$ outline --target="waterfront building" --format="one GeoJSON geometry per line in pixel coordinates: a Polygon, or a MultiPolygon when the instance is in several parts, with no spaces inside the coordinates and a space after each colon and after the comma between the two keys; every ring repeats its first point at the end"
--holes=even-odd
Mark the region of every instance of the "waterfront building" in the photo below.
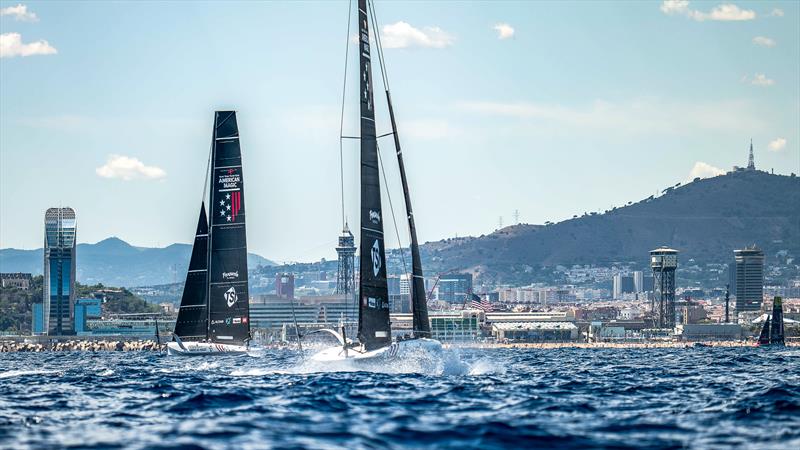
{"type": "Polygon", "coordinates": [[[351,295],[337,295],[300,297],[294,300],[284,298],[273,295],[260,295],[250,298],[250,314],[251,328],[258,329],[265,334],[276,336],[280,335],[282,339],[292,338],[296,336],[294,328],[296,322],[301,334],[306,330],[311,330],[323,328],[337,328],[340,321],[344,320],[347,324],[356,324],[358,319],[358,308],[353,303],[351,295]]]}
{"type": "MultiPolygon", "coordinates": [[[[484,311],[474,310],[448,310],[444,311],[429,311],[429,318],[431,326],[432,338],[445,342],[459,342],[474,341],[482,337],[483,333],[481,327],[485,320],[484,311]]],[[[397,336],[410,335],[412,330],[412,314],[391,314],[392,333],[397,336]]]]}
{"type": "Polygon", "coordinates": [[[44,318],[43,328],[48,335],[68,335],[74,333],[73,321],[74,313],[76,261],[76,217],[73,208],[51,208],[46,211],[45,218],[44,256],[43,311],[44,318]]]}
{"type": "Polygon", "coordinates": [[[578,337],[578,328],[574,323],[566,322],[504,322],[492,324],[492,335],[499,342],[563,342],[576,340],[578,337]]]}
{"type": "Polygon", "coordinates": [[[15,288],[23,290],[28,290],[30,287],[32,281],[32,277],[30,273],[0,273],[0,285],[4,288],[15,288]]]}
{"type": "Polygon", "coordinates": [[[739,250],[734,250],[735,260],[735,285],[736,309],[737,313],[749,311],[760,311],[763,299],[764,279],[764,262],[765,258],[762,250],[753,245],[739,250]]]}
{"type": "Polygon", "coordinates": [[[89,319],[100,319],[102,310],[102,300],[98,298],[80,298],[75,301],[74,310],[74,327],[75,333],[80,335],[88,332],[87,321],[89,319]]]}
{"type": "Polygon", "coordinates": [[[470,300],[470,296],[472,292],[473,279],[471,274],[454,273],[441,276],[438,282],[437,289],[437,300],[444,301],[450,303],[465,303],[470,300]]]}

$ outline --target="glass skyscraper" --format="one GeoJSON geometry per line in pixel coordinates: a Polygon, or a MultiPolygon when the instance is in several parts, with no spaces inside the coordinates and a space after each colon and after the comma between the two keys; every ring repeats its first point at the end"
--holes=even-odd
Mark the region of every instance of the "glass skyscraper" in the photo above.
{"type": "Polygon", "coordinates": [[[49,335],[67,335],[74,334],[74,315],[76,256],[76,217],[73,208],[51,208],[46,211],[45,222],[43,309],[44,322],[43,327],[49,335]]]}

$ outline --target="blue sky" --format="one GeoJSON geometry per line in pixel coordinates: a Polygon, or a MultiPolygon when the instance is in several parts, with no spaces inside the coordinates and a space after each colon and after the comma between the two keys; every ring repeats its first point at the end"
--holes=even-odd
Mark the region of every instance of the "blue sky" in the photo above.
{"type": "MultiPolygon", "coordinates": [[[[376,3],[391,85],[421,240],[488,233],[497,228],[499,216],[507,226],[518,209],[521,223],[556,221],[640,199],[677,182],[746,164],[749,139],[754,139],[757,167],[785,174],[800,171],[800,13],[797,2],[392,2],[376,3]]],[[[191,241],[201,195],[214,109],[237,109],[244,155],[249,248],[280,262],[331,258],[341,223],[339,183],[339,111],[347,30],[347,1],[291,3],[269,2],[1,2],[0,7],[0,247],[32,248],[42,246],[44,209],[64,204],[77,210],[79,242],[94,242],[113,235],[144,247],[191,241]]],[[[356,141],[344,142],[346,213],[357,217],[356,141]]],[[[344,134],[357,134],[356,73],[351,59],[344,134]]],[[[395,164],[387,164],[390,192],[397,208],[403,204],[395,164]]],[[[394,162],[390,140],[382,146],[386,163],[394,162]]],[[[378,117],[380,133],[390,130],[385,114],[378,117]]]]}

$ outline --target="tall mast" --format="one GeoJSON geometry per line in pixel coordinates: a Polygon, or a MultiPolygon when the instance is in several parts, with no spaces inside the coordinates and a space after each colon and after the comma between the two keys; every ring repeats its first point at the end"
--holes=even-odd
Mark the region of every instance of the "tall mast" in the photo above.
{"type": "Polygon", "coordinates": [[[417,337],[430,338],[431,334],[427,308],[427,304],[421,260],[418,243],[415,222],[401,148],[390,93],[387,85],[386,94],[396,152],[403,190],[409,230],[410,234],[410,243],[412,262],[412,287],[411,291],[412,301],[413,335],[417,337]]]}
{"type": "Polygon", "coordinates": [[[210,180],[211,200],[209,207],[210,230],[209,235],[208,291],[209,311],[209,341],[229,344],[240,345],[249,340],[249,301],[246,232],[246,214],[241,152],[237,120],[235,111],[216,111],[215,116],[214,146],[210,180]]]}
{"type": "Polygon", "coordinates": [[[359,318],[358,337],[367,351],[391,344],[391,332],[390,325],[383,224],[382,216],[379,166],[374,114],[374,104],[367,4],[367,0],[358,0],[360,80],[360,181],[361,185],[360,226],[360,269],[359,318]]]}

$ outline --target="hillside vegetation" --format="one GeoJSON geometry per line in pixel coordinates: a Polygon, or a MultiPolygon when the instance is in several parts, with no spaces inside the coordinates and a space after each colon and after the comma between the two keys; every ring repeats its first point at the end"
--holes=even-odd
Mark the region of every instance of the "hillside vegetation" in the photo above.
{"type": "Polygon", "coordinates": [[[533,271],[542,266],[581,264],[606,264],[625,261],[646,262],[649,250],[664,245],[679,249],[682,262],[694,257],[696,261],[726,263],[733,260],[733,250],[753,243],[764,249],[769,259],[779,250],[788,250],[791,254],[800,255],[800,179],[794,176],[771,175],[765,172],[738,172],[693,182],[669,190],[657,198],[650,198],[601,214],[582,216],[551,225],[521,225],[504,228],[486,236],[428,243],[423,248],[427,271],[455,269],[470,270],[491,280],[501,281],[513,278],[515,273],[533,271]]]}

